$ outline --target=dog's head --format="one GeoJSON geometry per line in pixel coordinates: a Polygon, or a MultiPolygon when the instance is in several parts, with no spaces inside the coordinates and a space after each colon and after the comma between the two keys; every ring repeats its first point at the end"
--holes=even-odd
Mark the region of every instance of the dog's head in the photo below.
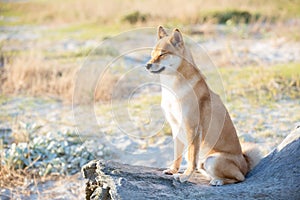
{"type": "Polygon", "coordinates": [[[151,58],[149,62],[146,64],[146,68],[152,73],[168,74],[169,75],[176,73],[177,70],[181,64],[183,59],[184,48],[184,44],[183,39],[181,32],[177,29],[174,29],[171,35],[168,35],[162,26],[159,26],[157,32],[158,36],[158,40],[151,54],[151,58]]]}

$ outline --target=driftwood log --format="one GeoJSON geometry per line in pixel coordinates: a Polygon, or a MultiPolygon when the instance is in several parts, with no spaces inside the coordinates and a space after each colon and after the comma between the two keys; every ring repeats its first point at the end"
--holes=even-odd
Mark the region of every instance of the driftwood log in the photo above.
{"type": "Polygon", "coordinates": [[[162,174],[163,169],[145,167],[143,166],[133,166],[110,161],[93,160],[82,168],[82,172],[84,177],[88,180],[86,184],[86,199],[96,200],[101,199],[105,200],[110,199],[173,199],[234,199],[288,199],[292,200],[300,199],[300,127],[297,127],[284,141],[258,164],[247,176],[246,180],[241,183],[234,184],[217,187],[209,186],[208,181],[202,178],[200,174],[196,174],[190,182],[180,183],[170,176],[162,174]]]}

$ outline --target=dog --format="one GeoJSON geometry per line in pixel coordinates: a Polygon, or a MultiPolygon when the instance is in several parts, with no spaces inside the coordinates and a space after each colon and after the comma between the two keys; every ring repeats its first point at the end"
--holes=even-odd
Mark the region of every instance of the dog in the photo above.
{"type": "Polygon", "coordinates": [[[161,106],[167,120],[171,127],[174,141],[174,157],[173,164],[162,173],[172,175],[181,182],[185,182],[198,170],[210,179],[210,185],[217,186],[244,181],[246,175],[260,160],[258,149],[253,148],[243,151],[234,126],[229,114],[220,97],[211,90],[205,80],[205,77],[197,67],[194,62],[192,54],[185,44],[181,32],[175,28],[169,36],[162,26],[159,26],[157,31],[158,39],[156,44],[151,53],[151,59],[146,65],[146,69],[151,73],[159,75],[162,88],[162,95],[161,106]],[[182,175],[178,173],[182,160],[182,154],[187,147],[187,168],[182,175]]]}

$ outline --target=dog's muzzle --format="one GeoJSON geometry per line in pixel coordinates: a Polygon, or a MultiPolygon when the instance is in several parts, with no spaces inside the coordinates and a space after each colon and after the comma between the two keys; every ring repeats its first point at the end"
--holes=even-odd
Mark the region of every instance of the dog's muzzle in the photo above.
{"type": "Polygon", "coordinates": [[[152,64],[151,63],[147,63],[146,65],[146,69],[150,71],[152,73],[159,73],[163,71],[164,69],[165,71],[165,67],[164,66],[157,70],[151,70],[152,64]]]}

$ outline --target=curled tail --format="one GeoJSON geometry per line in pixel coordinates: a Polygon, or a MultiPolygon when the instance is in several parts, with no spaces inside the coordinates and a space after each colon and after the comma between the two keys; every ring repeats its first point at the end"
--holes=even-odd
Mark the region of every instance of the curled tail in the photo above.
{"type": "Polygon", "coordinates": [[[260,151],[256,146],[252,144],[247,144],[247,143],[242,145],[243,147],[243,154],[246,161],[248,165],[248,171],[252,170],[260,161],[262,157],[262,155],[260,151]]]}

